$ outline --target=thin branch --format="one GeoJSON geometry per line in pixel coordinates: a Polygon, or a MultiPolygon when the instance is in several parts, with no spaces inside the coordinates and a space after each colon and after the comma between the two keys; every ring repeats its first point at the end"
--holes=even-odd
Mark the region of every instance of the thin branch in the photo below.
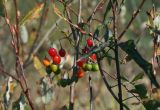
{"type": "MultiPolygon", "coordinates": [[[[111,88],[107,80],[106,79],[106,78],[103,71],[101,62],[99,58],[98,59],[97,57],[97,61],[100,73],[105,84],[108,90],[116,101],[119,103],[121,102],[119,100],[111,88]]],[[[124,103],[123,106],[127,109],[125,110],[130,110],[124,103]]],[[[96,56],[98,57],[98,55],[96,56]]]]}
{"type": "Polygon", "coordinates": [[[5,74],[11,77],[18,82],[19,82],[19,79],[10,73],[6,72],[3,68],[0,67],[0,71],[5,74]]]}
{"type": "Polygon", "coordinates": [[[37,33],[36,31],[36,36],[33,42],[30,50],[27,58],[25,62],[25,66],[26,64],[30,59],[32,56],[32,54],[37,45],[37,42],[40,36],[42,25],[43,25],[45,20],[44,19],[46,14],[47,8],[48,10],[47,4],[47,0],[44,0],[44,6],[42,12],[42,13],[39,24],[38,29],[37,33]]]}
{"type": "Polygon", "coordinates": [[[118,40],[120,40],[126,32],[136,17],[139,13],[142,7],[146,0],[142,0],[141,4],[139,6],[135,12],[133,13],[132,17],[129,22],[125,28],[118,37],[118,40]]]}
{"type": "Polygon", "coordinates": [[[16,13],[16,23],[15,27],[10,23],[10,19],[9,19],[5,5],[4,3],[4,5],[5,19],[8,26],[9,27],[12,38],[12,42],[11,43],[14,49],[15,54],[16,58],[16,73],[19,78],[20,79],[18,79],[12,75],[4,71],[6,74],[12,77],[16,80],[17,80],[21,87],[21,88],[25,94],[26,97],[32,110],[35,110],[32,100],[30,96],[29,90],[28,87],[25,76],[24,75],[23,64],[21,58],[20,60],[19,51],[20,44],[19,40],[20,42],[19,38],[20,40],[19,35],[19,13],[17,4],[17,0],[14,0],[14,4],[16,13]]]}
{"type": "Polygon", "coordinates": [[[100,8],[101,8],[104,3],[104,0],[101,0],[96,6],[92,13],[87,20],[87,23],[91,24],[90,23],[92,22],[93,18],[96,13],[96,11],[100,8]]]}
{"type": "MultiPolygon", "coordinates": [[[[133,96],[129,97],[125,99],[123,99],[123,102],[129,99],[135,98],[136,97],[133,96]]],[[[138,96],[137,95],[137,97],[138,97],[138,96]]]]}
{"type": "MultiPolygon", "coordinates": [[[[53,24],[49,30],[48,30],[44,36],[37,45],[35,49],[33,50],[32,55],[36,54],[40,48],[46,40],[48,37],[49,39],[51,32],[52,34],[56,27],[56,24],[59,24],[62,19],[63,18],[59,18],[56,22],[57,23],[53,23],[53,24]]],[[[31,60],[32,58],[31,55],[29,59],[25,61],[24,66],[25,69],[32,61],[31,60]]]]}
{"type": "Polygon", "coordinates": [[[79,0],[79,8],[78,19],[78,23],[82,22],[81,21],[81,17],[82,5],[82,0],[79,0]]]}
{"type": "Polygon", "coordinates": [[[114,30],[113,35],[115,42],[115,49],[114,50],[115,56],[116,70],[117,74],[118,88],[118,92],[119,90],[118,94],[119,100],[120,110],[123,110],[123,107],[122,94],[121,79],[120,71],[119,56],[118,48],[117,41],[117,23],[118,25],[117,20],[118,20],[117,17],[118,16],[117,11],[117,7],[116,3],[113,4],[112,0],[111,3],[112,7],[113,19],[114,17],[113,22],[113,32],[114,30]]]}
{"type": "MultiPolygon", "coordinates": [[[[130,91],[126,86],[126,84],[125,86],[122,82],[121,85],[125,88],[127,92],[131,93],[133,97],[134,96],[140,103],[140,99],[133,93],[131,92],[130,91]]],[[[115,80],[117,80],[116,76],[111,75],[107,72],[104,70],[102,71],[105,73],[111,78],[115,80]]]]}
{"type": "Polygon", "coordinates": [[[90,95],[90,110],[93,110],[93,96],[92,83],[92,77],[90,73],[89,75],[89,79],[88,77],[89,83],[90,95]]]}

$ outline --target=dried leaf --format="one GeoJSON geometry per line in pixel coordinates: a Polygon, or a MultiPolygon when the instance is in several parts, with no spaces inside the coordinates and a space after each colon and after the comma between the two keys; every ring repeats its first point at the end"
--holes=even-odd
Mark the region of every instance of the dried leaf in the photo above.
{"type": "Polygon", "coordinates": [[[44,5],[45,4],[41,3],[39,4],[33,8],[33,9],[28,12],[20,22],[20,25],[24,25],[31,20],[36,19],[40,17],[40,13],[42,10],[44,6],[44,5]]]}
{"type": "Polygon", "coordinates": [[[39,73],[41,77],[43,77],[47,75],[47,74],[44,69],[44,67],[41,62],[37,56],[34,56],[33,59],[34,66],[35,68],[39,73]]]}

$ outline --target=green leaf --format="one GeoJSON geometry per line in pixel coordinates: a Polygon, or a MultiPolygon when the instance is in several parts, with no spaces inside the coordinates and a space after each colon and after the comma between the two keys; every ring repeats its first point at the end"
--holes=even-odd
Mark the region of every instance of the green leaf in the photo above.
{"type": "Polygon", "coordinates": [[[132,80],[131,83],[135,82],[136,81],[143,78],[144,74],[142,73],[137,74],[132,80]]]}
{"type": "Polygon", "coordinates": [[[147,110],[160,110],[159,107],[160,109],[160,101],[154,100],[150,100],[146,102],[143,103],[145,104],[143,104],[146,109],[147,110]]]}
{"type": "Polygon", "coordinates": [[[147,98],[146,94],[147,96],[147,90],[144,84],[140,84],[133,86],[136,88],[134,89],[133,89],[129,92],[135,93],[139,95],[141,99],[147,98]]]}
{"type": "Polygon", "coordinates": [[[113,3],[117,1],[115,0],[111,0],[113,1],[109,0],[109,2],[106,8],[104,15],[103,22],[105,22],[109,11],[111,10],[112,4],[113,3]]]}
{"type": "Polygon", "coordinates": [[[1,0],[0,1],[0,16],[5,17],[4,7],[4,3],[3,2],[5,1],[1,0]]]}
{"type": "Polygon", "coordinates": [[[105,42],[105,43],[98,45],[100,46],[95,46],[92,48],[91,49],[88,53],[83,55],[79,60],[82,59],[88,58],[91,54],[100,52],[102,50],[110,44],[108,43],[105,42]]]}
{"type": "Polygon", "coordinates": [[[129,40],[125,42],[119,44],[120,48],[124,51],[138,64],[144,71],[151,81],[156,87],[160,87],[153,73],[152,64],[151,64],[144,59],[142,57],[137,50],[136,51],[135,45],[133,40],[129,40]]]}
{"type": "Polygon", "coordinates": [[[129,82],[129,81],[125,76],[121,76],[121,79],[124,81],[129,82]]]}

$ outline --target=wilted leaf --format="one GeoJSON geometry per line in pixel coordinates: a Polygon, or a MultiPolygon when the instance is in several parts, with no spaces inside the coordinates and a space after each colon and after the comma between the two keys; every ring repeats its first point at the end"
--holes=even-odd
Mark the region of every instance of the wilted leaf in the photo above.
{"type": "Polygon", "coordinates": [[[41,3],[36,6],[25,15],[24,18],[22,18],[21,22],[20,20],[20,25],[24,25],[25,24],[31,20],[39,18],[41,10],[42,10],[44,5],[45,4],[41,3]]]}
{"type": "Polygon", "coordinates": [[[159,56],[160,56],[160,46],[158,49],[157,47],[156,55],[159,56]]]}
{"type": "Polygon", "coordinates": [[[41,62],[37,56],[34,56],[33,59],[34,66],[35,68],[39,73],[41,77],[43,77],[47,75],[47,73],[45,71],[44,67],[41,62]]]}
{"type": "Polygon", "coordinates": [[[127,41],[119,44],[119,45],[123,51],[124,51],[138,64],[144,71],[151,81],[156,87],[159,87],[159,85],[153,73],[152,64],[151,64],[144,59],[142,57],[139,53],[135,48],[135,45],[133,40],[129,40],[127,41]]]}
{"type": "Polygon", "coordinates": [[[132,80],[131,83],[135,82],[136,81],[143,78],[144,74],[142,73],[137,74],[132,80]]]}

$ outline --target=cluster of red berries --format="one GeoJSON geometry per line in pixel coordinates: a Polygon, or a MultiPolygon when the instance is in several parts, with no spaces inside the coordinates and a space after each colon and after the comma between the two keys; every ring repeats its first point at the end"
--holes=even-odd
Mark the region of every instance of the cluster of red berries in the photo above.
{"type": "Polygon", "coordinates": [[[66,52],[62,47],[59,51],[58,53],[57,50],[54,48],[49,48],[48,51],[48,53],[52,59],[52,61],[50,61],[46,56],[43,60],[43,63],[46,67],[46,72],[49,74],[51,74],[53,71],[56,75],[59,74],[61,71],[59,67],[59,65],[61,62],[61,57],[65,57],[66,53],[66,52]]]}
{"type": "MultiPolygon", "coordinates": [[[[84,70],[85,71],[93,71],[94,72],[99,70],[98,64],[96,63],[97,57],[95,53],[93,53],[93,54],[88,57],[90,58],[84,58],[77,61],[78,70],[77,73],[77,77],[80,78],[84,76],[85,74],[84,70]]],[[[90,50],[93,45],[93,40],[90,38],[89,37],[86,41],[86,46],[82,49],[82,53],[85,54],[87,54],[90,50]]]]}

